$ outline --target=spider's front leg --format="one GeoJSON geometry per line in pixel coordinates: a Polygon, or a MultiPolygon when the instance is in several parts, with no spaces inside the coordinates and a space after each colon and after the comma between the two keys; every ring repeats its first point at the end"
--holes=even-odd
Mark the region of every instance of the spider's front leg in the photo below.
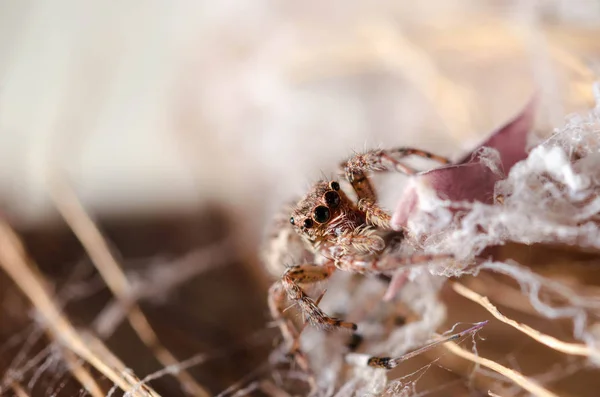
{"type": "Polygon", "coordinates": [[[281,284],[286,292],[288,299],[297,304],[300,308],[302,312],[313,325],[320,326],[328,329],[337,328],[357,329],[356,324],[340,320],[329,316],[323,312],[312,298],[307,295],[299,284],[312,284],[329,278],[336,268],[331,261],[321,266],[306,264],[293,267],[287,270],[282,277],[281,284]]]}
{"type": "MultiPolygon", "coordinates": [[[[273,319],[277,321],[278,326],[284,338],[289,356],[293,358],[303,372],[308,375],[308,382],[312,391],[317,390],[317,384],[312,370],[307,357],[300,348],[300,336],[304,328],[297,329],[293,322],[282,315],[285,310],[286,295],[287,295],[284,285],[281,281],[278,281],[271,286],[268,295],[268,305],[273,319]]],[[[324,291],[319,297],[315,303],[317,307],[324,294],[324,291]]]]}
{"type": "MultiPolygon", "coordinates": [[[[262,260],[267,270],[275,277],[280,277],[282,272],[286,269],[285,264],[290,263],[306,262],[314,258],[314,253],[308,249],[305,243],[291,226],[289,220],[289,215],[293,208],[293,203],[288,203],[282,207],[274,219],[271,232],[261,252],[262,260]]],[[[309,383],[314,386],[313,378],[307,357],[298,347],[301,331],[291,319],[285,317],[283,313],[288,305],[287,293],[281,280],[277,280],[270,288],[268,292],[268,305],[271,316],[276,323],[283,337],[285,347],[296,363],[305,373],[309,374],[309,383]]]]}
{"type": "Polygon", "coordinates": [[[343,169],[346,176],[351,183],[353,178],[359,182],[361,173],[363,175],[367,172],[396,171],[409,175],[415,175],[418,171],[402,163],[400,159],[410,156],[416,156],[433,160],[443,164],[451,164],[450,160],[444,157],[422,150],[411,148],[402,147],[387,150],[379,149],[371,150],[363,153],[359,153],[350,158],[342,164],[343,169]]]}
{"type": "Polygon", "coordinates": [[[366,214],[367,221],[372,224],[385,229],[389,229],[390,215],[377,204],[377,194],[373,185],[368,176],[368,172],[384,172],[395,171],[403,173],[407,175],[415,175],[417,171],[401,162],[400,159],[412,155],[427,158],[445,164],[450,164],[450,160],[432,153],[412,148],[397,148],[388,150],[373,150],[357,154],[340,165],[346,178],[351,184],[358,197],[358,205],[360,210],[366,214]]]}

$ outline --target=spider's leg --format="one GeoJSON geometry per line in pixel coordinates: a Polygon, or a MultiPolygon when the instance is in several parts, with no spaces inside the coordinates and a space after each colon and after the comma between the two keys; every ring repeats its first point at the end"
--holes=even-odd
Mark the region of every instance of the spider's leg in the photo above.
{"type": "MultiPolygon", "coordinates": [[[[309,323],[304,323],[301,328],[300,328],[296,337],[292,344],[292,346],[290,350],[290,354],[295,354],[300,351],[300,336],[308,324],[309,323]]],[[[318,306],[320,302],[325,294],[326,290],[324,290],[314,303],[318,306]]]]}
{"type": "MultiPolygon", "coordinates": [[[[285,309],[286,299],[286,293],[281,282],[277,280],[270,288],[268,292],[268,304],[270,313],[272,317],[276,322],[280,330],[289,351],[291,351],[296,342],[295,341],[299,338],[300,332],[293,323],[292,321],[284,317],[283,313],[285,309]]],[[[301,358],[296,360],[300,366],[304,371],[308,371],[309,369],[306,359],[301,352],[297,351],[296,354],[301,358]]]]}
{"type": "Polygon", "coordinates": [[[408,267],[414,265],[420,265],[428,262],[452,259],[454,258],[454,254],[413,254],[408,256],[392,255],[382,255],[378,258],[374,259],[369,266],[371,270],[381,272],[395,270],[401,267],[408,267]]]}
{"type": "Polygon", "coordinates": [[[372,182],[368,175],[369,169],[350,166],[352,160],[362,155],[358,155],[343,165],[345,176],[352,186],[358,197],[358,207],[365,215],[368,223],[384,229],[390,229],[390,225],[391,216],[382,208],[377,203],[377,194],[372,182]]]}
{"type": "Polygon", "coordinates": [[[404,157],[413,155],[434,160],[443,164],[449,164],[451,160],[423,150],[402,147],[386,150],[371,150],[363,153],[359,153],[353,156],[341,164],[342,171],[347,180],[350,182],[359,199],[359,208],[366,214],[368,222],[375,225],[389,230],[390,215],[377,204],[377,194],[373,185],[368,176],[369,172],[386,172],[395,171],[403,173],[407,175],[414,175],[418,171],[399,161],[404,157]]]}
{"type": "Polygon", "coordinates": [[[373,151],[365,153],[358,153],[340,164],[340,172],[348,181],[351,184],[359,199],[368,199],[374,202],[377,201],[377,193],[368,175],[369,171],[384,170],[378,167],[374,156],[372,155],[373,151]]]}
{"type": "MultiPolygon", "coordinates": [[[[305,243],[293,229],[290,223],[290,215],[294,205],[293,201],[285,204],[275,217],[271,227],[271,232],[261,252],[263,264],[272,275],[279,277],[285,269],[285,263],[295,263],[308,261],[314,259],[314,253],[308,249],[305,243]]],[[[296,324],[290,319],[286,318],[283,314],[289,304],[286,291],[280,279],[270,287],[268,294],[268,305],[271,316],[275,321],[284,339],[284,348],[302,372],[307,375],[307,380],[312,390],[317,388],[315,377],[311,370],[307,356],[299,348],[299,339],[302,329],[298,329],[296,324]]]]}
{"type": "Polygon", "coordinates": [[[374,255],[356,253],[352,254],[347,254],[337,260],[337,265],[340,269],[353,272],[360,273],[380,274],[390,272],[398,269],[402,267],[408,267],[414,265],[419,265],[434,261],[453,259],[455,255],[449,254],[415,254],[407,256],[401,256],[396,254],[392,255],[374,255]]]}
{"type": "Polygon", "coordinates": [[[395,157],[401,157],[399,158],[410,156],[414,156],[421,157],[433,160],[442,164],[451,164],[451,160],[445,157],[437,155],[433,153],[426,151],[418,149],[405,147],[398,148],[393,148],[386,151],[395,157]]]}
{"type": "Polygon", "coordinates": [[[451,164],[450,160],[444,157],[425,151],[418,149],[403,147],[385,150],[379,149],[371,150],[361,153],[356,154],[341,164],[342,171],[350,183],[352,183],[360,198],[372,198],[374,191],[367,181],[362,180],[368,172],[384,172],[395,171],[410,175],[414,175],[417,171],[401,162],[401,159],[408,156],[417,156],[433,160],[443,164],[451,164]]]}
{"type": "Polygon", "coordinates": [[[311,369],[306,355],[300,350],[298,346],[301,330],[298,330],[291,320],[284,317],[283,313],[285,309],[286,297],[286,293],[280,281],[276,281],[271,287],[268,292],[268,304],[271,315],[277,323],[281,333],[283,335],[285,343],[290,355],[303,372],[307,374],[308,383],[312,390],[316,390],[317,388],[315,377],[311,369]]]}
{"type": "Polygon", "coordinates": [[[309,284],[321,281],[326,279],[336,270],[332,263],[322,266],[318,266],[311,264],[306,264],[294,267],[287,270],[282,277],[281,282],[287,294],[288,299],[297,304],[303,313],[312,324],[326,328],[344,328],[356,330],[356,324],[333,318],[324,313],[317,305],[313,299],[308,296],[299,284],[309,284]]]}

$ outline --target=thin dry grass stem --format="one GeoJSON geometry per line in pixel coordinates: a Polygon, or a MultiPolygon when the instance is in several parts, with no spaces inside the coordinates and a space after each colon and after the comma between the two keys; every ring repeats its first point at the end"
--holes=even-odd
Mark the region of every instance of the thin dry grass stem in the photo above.
{"type": "Polygon", "coordinates": [[[476,355],[461,348],[460,346],[453,342],[448,342],[443,346],[456,355],[472,362],[490,369],[504,376],[535,396],[540,397],[557,397],[559,396],[546,389],[534,381],[511,369],[507,368],[496,362],[476,355]]]}
{"type": "Polygon", "coordinates": [[[585,356],[599,363],[600,359],[600,351],[583,344],[565,342],[548,335],[542,333],[534,329],[527,325],[519,323],[505,316],[491,303],[487,297],[482,296],[461,284],[454,282],[452,284],[453,290],[462,296],[480,305],[490,312],[494,317],[524,333],[537,341],[555,350],[572,355],[585,356]]]}
{"type": "Polygon", "coordinates": [[[216,397],[220,397],[231,396],[238,394],[238,393],[245,388],[243,387],[252,381],[252,379],[257,379],[259,373],[266,369],[270,367],[270,363],[266,362],[265,363],[255,368],[251,371],[247,373],[240,379],[226,388],[226,389],[217,394],[216,397]]]}
{"type": "MultiPolygon", "coordinates": [[[[129,307],[128,320],[132,327],[146,346],[150,349],[161,364],[166,367],[179,364],[179,360],[161,344],[156,334],[138,305],[133,302],[128,295],[129,283],[123,271],[111,253],[105,240],[97,227],[85,210],[72,189],[63,180],[55,179],[51,191],[56,207],[82,244],[92,261],[114,295],[125,307],[129,307]]],[[[174,374],[181,383],[185,391],[191,395],[199,397],[209,397],[210,393],[202,386],[186,371],[182,369],[174,374]]]]}
{"type": "Polygon", "coordinates": [[[497,279],[488,274],[482,272],[475,278],[471,278],[466,282],[472,287],[476,287],[476,289],[485,290],[487,296],[505,307],[530,315],[538,317],[543,317],[531,304],[528,300],[522,298],[522,292],[510,286],[498,281],[497,279]]]}
{"type": "Polygon", "coordinates": [[[466,330],[450,335],[440,335],[438,339],[423,346],[417,349],[407,353],[399,358],[393,360],[400,362],[408,360],[425,352],[441,344],[449,343],[455,340],[460,339],[470,334],[473,334],[477,332],[488,323],[488,321],[484,321],[478,323],[466,330]]]}
{"type": "Polygon", "coordinates": [[[19,383],[15,382],[12,383],[11,387],[14,392],[16,397],[30,397],[28,393],[27,393],[19,383]]]}
{"type": "MultiPolygon", "coordinates": [[[[165,295],[174,290],[180,285],[185,283],[197,275],[219,266],[225,266],[231,262],[236,254],[234,252],[232,239],[229,238],[194,251],[182,258],[173,261],[156,263],[145,272],[143,283],[135,284],[129,291],[129,301],[139,301],[165,295]],[[162,271],[169,268],[168,272],[162,271]]],[[[93,327],[97,335],[104,339],[108,338],[117,328],[126,317],[128,313],[127,309],[118,298],[105,306],[95,319],[93,327]]]]}
{"type": "MultiPolygon", "coordinates": [[[[32,303],[44,321],[52,338],[86,361],[90,364],[124,391],[133,390],[133,384],[126,379],[124,375],[107,364],[92,351],[67,319],[61,313],[46,286],[42,276],[36,266],[27,257],[22,244],[17,236],[7,223],[0,219],[0,265],[32,303]]],[[[135,393],[136,396],[145,397],[149,395],[153,397],[160,397],[154,390],[148,389],[146,393],[135,393]]]]}
{"type": "Polygon", "coordinates": [[[84,336],[86,342],[103,362],[109,363],[111,367],[117,369],[126,380],[132,385],[131,389],[126,392],[131,393],[137,393],[140,389],[145,392],[152,395],[152,397],[160,397],[151,389],[138,377],[119,359],[108,349],[102,341],[92,334],[86,333],[84,336]]]}
{"type": "Polygon", "coordinates": [[[69,350],[63,347],[61,353],[72,374],[92,397],[104,397],[105,394],[91,374],[82,364],[76,355],[75,355],[69,350]]]}

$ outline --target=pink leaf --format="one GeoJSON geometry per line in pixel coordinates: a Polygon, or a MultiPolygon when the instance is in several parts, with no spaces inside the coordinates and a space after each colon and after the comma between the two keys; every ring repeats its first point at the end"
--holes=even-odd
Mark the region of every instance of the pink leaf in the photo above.
{"type": "Polygon", "coordinates": [[[526,152],[527,136],[533,125],[536,104],[536,100],[532,99],[518,116],[497,131],[493,132],[491,136],[475,149],[456,164],[446,167],[419,174],[412,178],[408,187],[404,192],[392,217],[392,227],[397,230],[402,229],[406,224],[411,214],[418,210],[419,204],[418,200],[417,187],[424,184],[435,190],[440,197],[454,201],[480,201],[486,203],[492,203],[495,183],[508,173],[514,164],[526,158],[526,152]],[[496,149],[500,156],[502,173],[495,173],[481,161],[481,150],[485,147],[496,149]]]}

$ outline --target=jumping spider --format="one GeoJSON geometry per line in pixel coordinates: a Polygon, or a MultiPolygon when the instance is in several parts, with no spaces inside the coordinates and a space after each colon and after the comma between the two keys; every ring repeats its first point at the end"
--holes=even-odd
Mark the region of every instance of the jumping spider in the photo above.
{"type": "MultiPolygon", "coordinates": [[[[401,233],[391,230],[389,214],[378,205],[376,192],[367,173],[396,171],[409,175],[416,174],[415,170],[400,162],[401,158],[412,155],[428,158],[444,164],[450,164],[448,159],[420,150],[405,147],[389,150],[374,150],[355,155],[341,164],[341,171],[358,197],[356,203],[343,192],[338,182],[322,180],[314,184],[310,191],[287,214],[287,221],[280,219],[277,232],[271,242],[266,260],[271,269],[281,268],[283,257],[293,251],[304,263],[287,268],[279,280],[270,287],[268,301],[271,315],[277,322],[289,350],[303,370],[309,371],[308,363],[299,348],[299,337],[302,330],[283,315],[288,300],[297,305],[311,324],[328,329],[343,328],[356,331],[358,325],[329,316],[318,307],[318,303],[306,294],[302,286],[325,280],[337,269],[363,274],[384,274],[405,265],[425,262],[451,257],[447,255],[417,255],[402,257],[395,253],[402,238],[401,233]]],[[[395,367],[395,362],[389,358],[373,357],[367,361],[369,366],[389,369],[395,367]]]]}

